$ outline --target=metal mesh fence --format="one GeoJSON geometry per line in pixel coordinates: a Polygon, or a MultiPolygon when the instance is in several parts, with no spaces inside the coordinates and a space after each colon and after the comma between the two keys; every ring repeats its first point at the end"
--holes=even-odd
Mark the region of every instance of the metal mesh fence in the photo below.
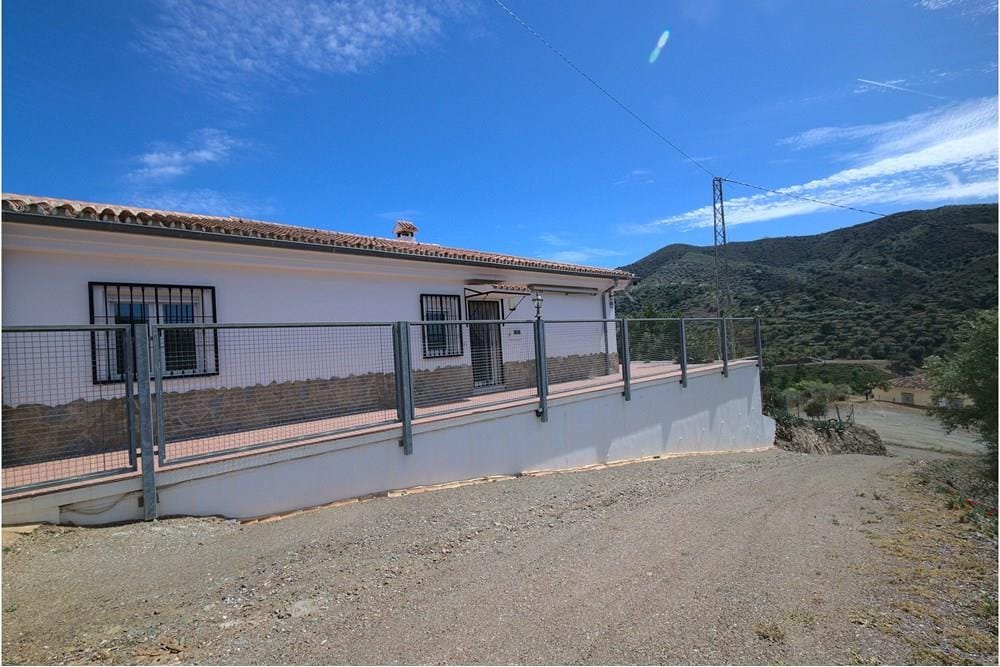
{"type": "Polygon", "coordinates": [[[727,321],[727,335],[729,347],[729,357],[731,361],[757,358],[757,353],[755,321],[749,318],[734,318],[727,321]]]}
{"type": "Polygon", "coordinates": [[[431,322],[412,322],[409,326],[410,353],[412,373],[413,401],[416,417],[421,417],[536,397],[535,343],[533,323],[529,321],[509,321],[497,320],[467,321],[431,322]]]}
{"type": "Polygon", "coordinates": [[[631,374],[633,379],[680,371],[681,348],[680,319],[636,319],[628,321],[629,349],[631,361],[631,374]]]}
{"type": "Polygon", "coordinates": [[[549,395],[555,395],[586,387],[618,382],[622,380],[619,352],[617,324],[614,320],[596,320],[592,321],[545,321],[546,366],[549,395]]]}
{"type": "Polygon", "coordinates": [[[696,366],[721,363],[721,334],[718,319],[685,319],[687,362],[689,369],[696,366]]]}
{"type": "Polygon", "coordinates": [[[129,432],[135,416],[133,391],[130,349],[133,343],[127,326],[92,327],[8,328],[2,331],[2,487],[4,493],[135,470],[135,448],[129,432]]]}
{"type": "MultiPolygon", "coordinates": [[[[535,321],[443,320],[408,323],[267,324],[161,323],[151,327],[152,425],[161,465],[275,445],[309,442],[335,434],[404,421],[404,441],[410,419],[536,398],[546,410],[538,391],[535,321]],[[413,411],[397,399],[400,386],[410,388],[413,411]]],[[[132,324],[67,327],[18,327],[3,329],[3,493],[135,470],[140,419],[132,324]]],[[[623,382],[624,333],[627,329],[631,380],[680,372],[685,340],[687,368],[721,363],[721,333],[718,319],[696,318],[683,320],[666,319],[544,321],[546,383],[549,396],[623,382]]],[[[735,317],[725,323],[730,360],[757,358],[756,321],[735,317]]]]}
{"type": "Polygon", "coordinates": [[[389,423],[396,419],[396,394],[391,323],[379,324],[235,325],[162,325],[156,330],[153,362],[157,377],[154,407],[161,464],[193,459],[239,450],[296,442],[340,432],[389,423]]]}

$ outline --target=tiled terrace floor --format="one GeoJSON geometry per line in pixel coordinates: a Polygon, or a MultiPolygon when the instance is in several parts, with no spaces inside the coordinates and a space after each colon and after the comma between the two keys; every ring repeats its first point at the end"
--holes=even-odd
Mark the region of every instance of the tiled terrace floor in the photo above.
{"type": "MultiPolygon", "coordinates": [[[[367,433],[389,430],[397,426],[395,409],[361,413],[167,443],[167,465],[184,460],[188,465],[201,462],[273,448],[299,446],[367,433]]],[[[78,485],[125,478],[140,475],[137,471],[129,470],[128,451],[120,450],[85,456],[70,457],[34,464],[4,467],[2,471],[3,488],[34,487],[4,494],[5,499],[36,493],[43,484],[46,492],[78,485]],[[58,485],[59,480],[71,478],[75,481],[58,485]]],[[[534,388],[484,393],[447,403],[416,408],[415,424],[494,410],[537,401],[534,388]]],[[[549,399],[622,385],[622,378],[620,373],[549,385],[549,399]]],[[[674,377],[679,380],[681,374],[679,364],[667,362],[632,362],[631,367],[632,383],[674,377]]],[[[689,366],[689,372],[700,372],[715,368],[721,370],[721,362],[689,366]]],[[[747,360],[730,363],[742,364],[747,360]]]]}

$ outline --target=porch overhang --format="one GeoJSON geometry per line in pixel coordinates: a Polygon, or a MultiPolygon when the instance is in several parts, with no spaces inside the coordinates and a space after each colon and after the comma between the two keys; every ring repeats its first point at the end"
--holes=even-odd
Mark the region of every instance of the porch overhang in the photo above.
{"type": "Polygon", "coordinates": [[[522,284],[503,282],[485,279],[471,279],[466,281],[466,292],[473,292],[476,297],[488,294],[527,295],[538,293],[548,293],[570,295],[598,296],[600,290],[596,287],[569,285],[537,284],[539,283],[522,284]]]}

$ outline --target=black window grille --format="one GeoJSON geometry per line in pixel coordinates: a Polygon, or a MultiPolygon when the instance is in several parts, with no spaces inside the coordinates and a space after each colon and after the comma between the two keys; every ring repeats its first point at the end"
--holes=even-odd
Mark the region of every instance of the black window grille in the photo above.
{"type": "MultiPolygon", "coordinates": [[[[215,294],[213,287],[140,284],[90,283],[91,323],[96,324],[132,324],[133,341],[136,341],[135,324],[199,324],[216,322],[215,294]]],[[[163,345],[164,377],[211,375],[218,374],[218,339],[216,330],[200,328],[164,330],[162,336],[163,345]]],[[[125,350],[123,333],[117,332],[115,336],[105,335],[94,336],[93,344],[94,382],[121,382],[125,380],[126,354],[134,354],[134,350],[125,350]]]]}
{"type": "MultiPolygon", "coordinates": [[[[455,357],[464,355],[461,325],[425,325],[421,327],[423,331],[423,358],[455,357]]],[[[445,321],[461,319],[461,298],[456,295],[421,295],[421,312],[423,321],[445,321]]]]}

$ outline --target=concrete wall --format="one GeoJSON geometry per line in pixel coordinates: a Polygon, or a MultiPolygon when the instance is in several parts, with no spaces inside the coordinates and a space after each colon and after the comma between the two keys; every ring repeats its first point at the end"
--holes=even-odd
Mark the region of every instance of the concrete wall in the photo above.
{"type": "MultiPolygon", "coordinates": [[[[406,457],[398,445],[398,428],[314,445],[301,446],[159,471],[157,477],[160,515],[218,515],[243,518],[281,512],[392,489],[537,470],[570,468],[661,454],[727,450],[736,451],[772,445],[775,423],[761,413],[759,374],[754,363],[737,362],[726,379],[716,370],[695,371],[685,390],[674,377],[634,384],[631,401],[624,401],[619,386],[551,399],[549,421],[543,424],[534,413],[533,403],[414,425],[414,454],[406,457]]],[[[139,519],[140,479],[125,480],[4,502],[4,523],[42,521],[92,524],[139,519]]]]}

